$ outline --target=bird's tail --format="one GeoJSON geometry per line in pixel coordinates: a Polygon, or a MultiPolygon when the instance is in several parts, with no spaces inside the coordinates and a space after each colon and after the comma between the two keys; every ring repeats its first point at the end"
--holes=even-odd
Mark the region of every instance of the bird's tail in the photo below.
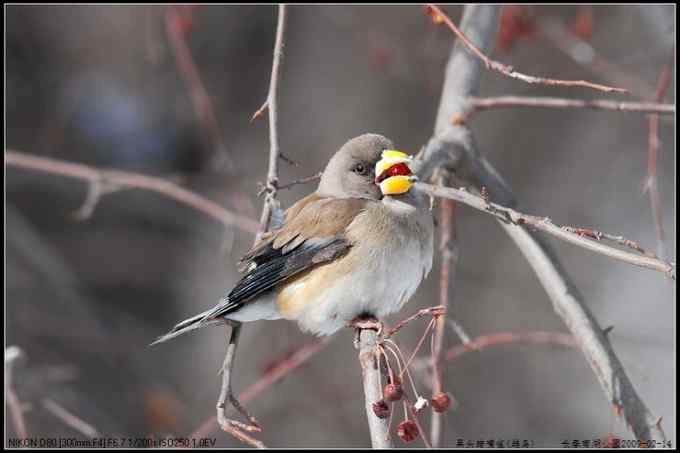
{"type": "Polygon", "coordinates": [[[219,323],[219,320],[208,317],[215,309],[211,309],[187,319],[174,326],[169,332],[155,340],[150,346],[152,346],[166,341],[193,330],[214,324],[219,323]]]}

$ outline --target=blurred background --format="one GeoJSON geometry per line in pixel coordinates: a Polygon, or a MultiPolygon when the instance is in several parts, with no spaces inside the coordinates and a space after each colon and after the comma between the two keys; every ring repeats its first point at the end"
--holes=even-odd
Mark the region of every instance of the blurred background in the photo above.
{"type": "MultiPolygon", "coordinates": [[[[152,192],[124,189],[103,197],[90,218],[79,222],[73,214],[84,202],[88,187],[81,181],[6,166],[5,344],[24,351],[12,370],[13,386],[23,408],[28,436],[88,438],[55,414],[54,403],[88,424],[102,437],[187,437],[213,415],[225,345],[225,329],[205,329],[150,349],[148,344],[180,320],[211,307],[240,278],[234,264],[253,242],[251,233],[226,228],[213,219],[152,192]]],[[[276,22],[276,6],[125,7],[6,6],[5,148],[57,159],[169,178],[244,216],[258,218],[262,200],[256,196],[269,158],[267,117],[249,122],[267,95],[276,22]],[[192,58],[213,109],[196,100],[196,86],[188,76],[186,55],[192,58]]],[[[316,174],[343,142],[366,131],[385,134],[404,150],[416,153],[432,134],[446,60],[454,40],[451,31],[435,25],[419,6],[292,6],[289,15],[279,103],[281,149],[298,167],[281,162],[281,183],[316,174]]],[[[523,211],[549,217],[556,222],[624,235],[655,251],[656,233],[648,195],[642,191],[647,173],[649,123],[646,115],[582,110],[509,109],[479,113],[470,123],[479,146],[513,187],[523,211]]],[[[484,71],[479,96],[518,95],[584,99],[653,100],[659,76],[675,53],[675,6],[504,7],[495,58],[531,75],[585,80],[630,88],[631,96],[532,85],[484,71]]],[[[558,447],[564,439],[634,438],[612,409],[583,356],[572,348],[542,344],[501,346],[466,355],[445,365],[445,388],[454,396],[456,408],[445,416],[444,445],[454,446],[456,439],[529,439],[537,446],[558,447]]],[[[659,273],[628,265],[552,240],[565,267],[602,326],[615,326],[609,336],[635,387],[676,445],[675,284],[659,273]]],[[[247,404],[265,428],[258,437],[271,447],[367,447],[369,442],[357,356],[349,329],[337,334],[328,347],[303,366],[247,404]]],[[[463,207],[458,210],[460,260],[450,310],[470,336],[536,330],[567,332],[522,255],[491,217],[463,207]]],[[[287,321],[263,321],[245,325],[236,365],[235,388],[238,393],[312,338],[287,321]]],[[[668,259],[676,261],[674,116],[660,119],[658,176],[668,259]]],[[[397,319],[438,302],[438,256],[432,274],[397,319]]],[[[424,321],[412,324],[396,338],[406,351],[412,350],[426,325],[424,321]]],[[[313,184],[279,192],[284,208],[313,189],[313,184]]],[[[215,428],[206,432],[220,446],[242,446],[228,435],[215,428]]],[[[6,412],[6,438],[18,436],[10,412],[6,412]]],[[[458,23],[463,7],[450,5],[444,9],[458,23]]],[[[675,71],[665,102],[675,102],[675,71]]],[[[420,393],[431,394],[424,380],[416,380],[420,393]]],[[[445,341],[450,346],[460,342],[450,330],[445,341]]],[[[420,419],[429,432],[428,410],[420,419]]]]}

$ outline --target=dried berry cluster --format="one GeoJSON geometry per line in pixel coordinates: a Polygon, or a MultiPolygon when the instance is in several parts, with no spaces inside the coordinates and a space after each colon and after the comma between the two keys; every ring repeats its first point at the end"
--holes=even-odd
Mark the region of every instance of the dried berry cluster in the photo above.
{"type": "MultiPolygon", "coordinates": [[[[401,381],[398,376],[393,376],[390,382],[386,384],[383,390],[383,398],[372,405],[373,411],[378,418],[385,419],[389,417],[391,412],[389,403],[394,403],[402,400],[405,396],[401,381]]],[[[412,420],[407,417],[397,427],[396,433],[401,440],[407,443],[414,441],[419,437],[419,429],[417,424],[412,420]]],[[[451,398],[446,392],[439,392],[428,402],[432,407],[435,412],[442,413],[451,408],[451,398]]],[[[404,404],[411,404],[407,397],[404,404]]],[[[420,409],[416,408],[416,412],[420,409]]]]}

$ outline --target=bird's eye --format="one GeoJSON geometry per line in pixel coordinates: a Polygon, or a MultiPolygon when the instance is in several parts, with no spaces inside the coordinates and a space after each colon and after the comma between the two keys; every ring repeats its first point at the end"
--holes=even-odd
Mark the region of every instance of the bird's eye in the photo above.
{"type": "Polygon", "coordinates": [[[363,175],[365,175],[367,170],[367,167],[362,163],[358,163],[353,167],[353,171],[358,174],[363,175]]]}

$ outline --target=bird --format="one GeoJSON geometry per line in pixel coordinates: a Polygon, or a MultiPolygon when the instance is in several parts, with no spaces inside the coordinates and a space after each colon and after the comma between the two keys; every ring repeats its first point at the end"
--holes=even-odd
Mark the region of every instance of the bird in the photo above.
{"type": "Polygon", "coordinates": [[[359,318],[381,319],[400,310],[413,295],[432,269],[433,251],[433,220],[429,197],[413,188],[417,178],[411,171],[412,157],[395,149],[392,141],[379,134],[367,133],[349,140],[331,158],[322,174],[317,190],[287,208],[282,226],[265,234],[239,261],[239,270],[244,274],[234,287],[215,307],[182,321],[152,344],[160,343],[199,328],[231,321],[246,322],[261,320],[285,319],[296,322],[301,330],[320,336],[330,335],[359,318]]]}

